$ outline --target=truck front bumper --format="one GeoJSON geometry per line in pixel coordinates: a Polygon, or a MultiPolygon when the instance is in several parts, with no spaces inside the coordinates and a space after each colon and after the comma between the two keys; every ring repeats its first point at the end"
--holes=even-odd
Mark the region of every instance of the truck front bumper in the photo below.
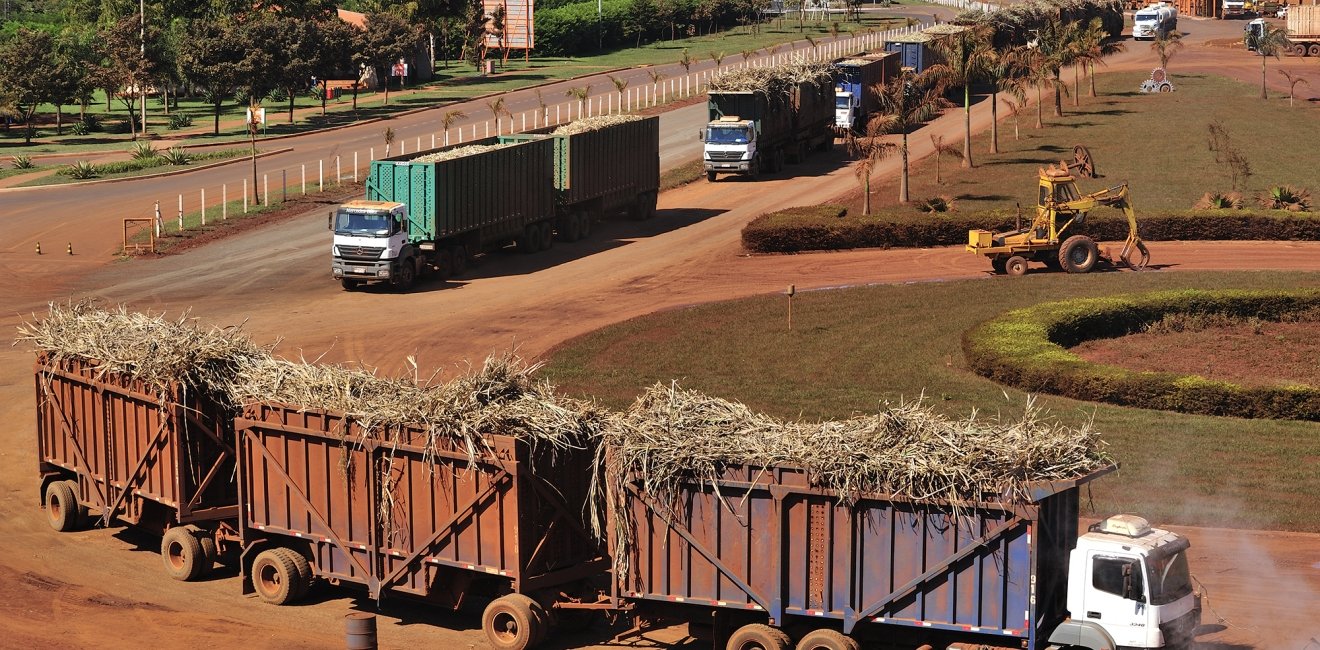
{"type": "Polygon", "coordinates": [[[384,260],[367,262],[357,261],[346,261],[339,258],[332,258],[332,274],[337,279],[347,279],[368,281],[373,280],[389,280],[392,274],[392,260],[384,260]]]}
{"type": "Polygon", "coordinates": [[[750,170],[751,161],[718,162],[712,161],[704,161],[704,168],[706,172],[746,172],[750,170]]]}

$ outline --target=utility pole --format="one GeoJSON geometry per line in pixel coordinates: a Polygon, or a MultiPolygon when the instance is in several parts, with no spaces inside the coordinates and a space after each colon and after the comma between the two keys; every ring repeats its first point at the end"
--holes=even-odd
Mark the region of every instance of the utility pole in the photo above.
{"type": "MultiPolygon", "coordinates": [[[[146,68],[145,41],[145,0],[139,0],[140,10],[140,52],[142,64],[142,70],[146,68]]],[[[146,135],[147,113],[146,105],[147,101],[147,96],[145,90],[145,78],[138,82],[138,90],[140,97],[141,105],[141,132],[145,140],[146,135]]]]}

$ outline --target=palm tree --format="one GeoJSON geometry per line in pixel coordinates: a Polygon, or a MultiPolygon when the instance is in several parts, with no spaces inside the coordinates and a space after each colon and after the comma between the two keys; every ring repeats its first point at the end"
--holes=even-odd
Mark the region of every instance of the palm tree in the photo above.
{"type": "Polygon", "coordinates": [[[1271,56],[1278,59],[1281,51],[1289,47],[1286,28],[1266,23],[1257,31],[1249,31],[1247,44],[1250,49],[1254,49],[1261,58],[1262,83],[1261,88],[1261,99],[1267,99],[1266,78],[1266,59],[1271,56]]]}
{"type": "Polygon", "coordinates": [[[505,98],[502,96],[488,102],[487,105],[493,115],[497,128],[497,134],[501,133],[501,115],[508,115],[512,120],[512,116],[505,106],[505,98]]]}
{"type": "MultiPolygon", "coordinates": [[[[992,47],[984,69],[985,79],[991,83],[991,108],[992,116],[990,153],[994,154],[999,153],[998,140],[998,114],[999,92],[1007,93],[1017,100],[1016,105],[1010,103],[1011,106],[1019,106],[1025,102],[1025,91],[1029,82],[1022,60],[1015,50],[1000,50],[992,47]]],[[[1017,138],[1015,119],[1015,140],[1017,138]]],[[[1013,113],[1016,117],[1016,107],[1013,113]]]]}
{"type": "MultiPolygon", "coordinates": [[[[1080,35],[1077,47],[1076,60],[1079,65],[1088,69],[1089,85],[1089,97],[1096,97],[1095,80],[1095,67],[1097,63],[1104,65],[1104,59],[1113,54],[1123,51],[1125,47],[1121,42],[1109,38],[1109,34],[1104,28],[1102,20],[1095,17],[1080,35]]],[[[1075,106],[1080,94],[1080,86],[1075,82],[1074,87],[1074,96],[1075,106]]]]}
{"type": "Polygon", "coordinates": [[[654,69],[648,69],[647,73],[652,82],[651,96],[654,103],[658,105],[659,101],[659,82],[666,77],[662,72],[654,69]]]}
{"type": "Polygon", "coordinates": [[[618,94],[620,111],[622,112],[624,97],[624,93],[629,84],[628,80],[616,77],[612,75],[608,75],[609,79],[615,87],[618,94]]]}
{"type": "Polygon", "coordinates": [[[442,127],[447,135],[454,122],[467,117],[467,116],[462,110],[452,110],[447,112],[446,112],[442,118],[442,127]]]}
{"type": "Polygon", "coordinates": [[[916,125],[930,118],[948,102],[942,98],[942,89],[928,69],[920,74],[905,71],[875,89],[878,96],[881,114],[873,120],[874,128],[868,123],[867,132],[900,134],[902,138],[900,150],[902,161],[899,196],[900,203],[907,203],[910,199],[908,186],[909,166],[908,132],[916,125]]]}
{"type": "Polygon", "coordinates": [[[1290,107],[1294,105],[1294,97],[1296,85],[1301,84],[1309,85],[1309,81],[1305,78],[1298,76],[1296,76],[1288,70],[1278,70],[1279,74],[1285,77],[1289,84],[1289,97],[1290,107]]]}
{"type": "Polygon", "coordinates": [[[1039,49],[1028,46],[1021,46],[1013,50],[1015,56],[1019,59],[1023,73],[1022,81],[1027,85],[1036,87],[1037,107],[1035,129],[1043,128],[1043,105],[1042,88],[1047,85],[1053,85],[1057,91],[1061,84],[1050,66],[1046,54],[1039,49]]]}
{"type": "Polygon", "coordinates": [[[591,86],[589,84],[583,87],[570,87],[565,94],[570,97],[577,99],[578,103],[578,115],[581,119],[583,110],[583,102],[589,98],[591,86]]]}
{"type": "Polygon", "coordinates": [[[1077,43],[1082,32],[1081,23],[1073,21],[1065,22],[1056,16],[1045,21],[1036,33],[1036,49],[1039,54],[1038,63],[1043,65],[1052,74],[1054,90],[1054,111],[1056,117],[1062,116],[1062,94],[1066,91],[1066,87],[1061,81],[1061,72],[1062,68],[1073,64],[1076,59],[1077,43]]]}
{"type": "Polygon", "coordinates": [[[847,148],[850,154],[859,158],[854,171],[863,188],[863,215],[869,215],[871,208],[871,195],[870,182],[876,163],[891,154],[896,146],[892,143],[883,141],[883,136],[887,134],[885,116],[877,115],[868,121],[864,135],[859,137],[850,130],[847,133],[847,148]]]}
{"type": "Polygon", "coordinates": [[[962,87],[964,103],[964,134],[962,168],[974,167],[971,148],[970,109],[970,86],[983,77],[993,49],[989,36],[989,25],[967,28],[936,42],[935,46],[944,56],[946,62],[929,67],[929,71],[946,86],[962,87]]]}
{"type": "Polygon", "coordinates": [[[1166,33],[1164,36],[1157,35],[1151,42],[1151,50],[1156,53],[1160,61],[1160,67],[1167,71],[1168,63],[1176,53],[1183,49],[1184,45],[1181,39],[1183,34],[1175,30],[1166,33]]]}

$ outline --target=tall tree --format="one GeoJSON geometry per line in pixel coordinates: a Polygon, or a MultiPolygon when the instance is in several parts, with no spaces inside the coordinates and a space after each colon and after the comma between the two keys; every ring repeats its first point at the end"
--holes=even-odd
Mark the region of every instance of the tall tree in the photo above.
{"type": "Polygon", "coordinates": [[[1160,61],[1160,67],[1167,71],[1168,63],[1173,57],[1178,52],[1185,46],[1182,40],[1182,33],[1175,30],[1167,33],[1161,36],[1157,34],[1152,40],[1151,45],[1151,50],[1156,54],[1160,61]]]}
{"type": "Polygon", "coordinates": [[[54,39],[49,32],[24,28],[19,28],[12,37],[0,45],[0,86],[5,89],[8,100],[14,111],[25,124],[25,143],[30,144],[35,128],[34,119],[38,107],[51,99],[51,88],[47,78],[47,68],[55,55],[54,39]]]}
{"type": "Polygon", "coordinates": [[[48,87],[48,101],[56,106],[56,119],[57,135],[62,135],[63,106],[78,102],[82,90],[90,84],[94,70],[92,66],[92,53],[82,48],[80,43],[73,34],[65,30],[55,39],[53,50],[45,71],[48,87]]]}
{"type": "Polygon", "coordinates": [[[870,181],[877,163],[891,154],[896,147],[893,143],[884,141],[888,126],[884,116],[876,115],[867,121],[864,133],[858,136],[851,130],[847,131],[847,148],[849,153],[859,159],[855,166],[854,172],[862,186],[863,192],[863,216],[869,215],[871,211],[871,194],[870,181]]]}
{"type": "Polygon", "coordinates": [[[998,138],[998,112],[999,96],[1000,92],[1009,94],[1020,103],[1024,101],[1026,85],[1026,72],[1023,68],[1021,59],[1013,49],[991,48],[984,70],[985,79],[990,85],[991,126],[990,153],[995,154],[999,153],[998,138]]]}
{"type": "Polygon", "coordinates": [[[181,69],[186,77],[196,86],[205,90],[207,99],[213,105],[214,123],[213,133],[219,135],[219,123],[223,103],[235,90],[247,72],[244,65],[248,48],[243,30],[234,26],[206,20],[199,20],[190,24],[187,31],[188,37],[181,44],[179,59],[181,69]]]}
{"type": "MultiPolygon", "coordinates": [[[[1104,59],[1125,49],[1124,44],[1117,40],[1111,38],[1100,18],[1094,18],[1079,37],[1076,60],[1079,65],[1087,68],[1089,81],[1089,97],[1096,97],[1095,80],[1095,64],[1105,65],[1104,59]]],[[[1080,94],[1080,87],[1074,87],[1074,99],[1080,94]]]]}
{"type": "Polygon", "coordinates": [[[354,63],[355,48],[360,42],[357,28],[335,17],[316,22],[315,26],[318,42],[314,48],[313,74],[321,81],[322,87],[321,97],[322,115],[326,113],[326,103],[329,92],[328,87],[328,80],[334,78],[343,78],[346,74],[354,80],[354,96],[356,101],[356,82],[358,77],[354,63]]]}
{"type": "Polygon", "coordinates": [[[1248,34],[1248,47],[1254,49],[1261,59],[1261,99],[1267,99],[1266,76],[1266,62],[1269,57],[1279,58],[1281,52],[1286,50],[1290,46],[1286,28],[1268,23],[1264,23],[1259,32],[1253,31],[1248,34]]]}
{"type": "Polygon", "coordinates": [[[325,45],[317,27],[319,23],[307,19],[281,15],[267,18],[272,39],[265,47],[273,53],[273,66],[271,80],[276,87],[284,91],[288,102],[287,110],[289,123],[294,122],[294,106],[297,97],[306,90],[312,77],[316,73],[320,51],[325,45]]]}
{"type": "Polygon", "coordinates": [[[1021,63],[1021,69],[1024,74],[1022,81],[1036,89],[1036,103],[1037,107],[1035,129],[1043,128],[1043,103],[1042,91],[1045,86],[1055,86],[1056,90],[1060,83],[1049,64],[1048,57],[1038,48],[1027,46],[1021,46],[1013,49],[1014,54],[1021,63]]]}
{"type": "Polygon", "coordinates": [[[974,167],[971,146],[970,108],[970,87],[985,76],[985,69],[990,63],[993,51],[989,26],[976,25],[937,41],[935,47],[944,57],[945,62],[930,67],[930,72],[946,87],[961,88],[963,96],[964,118],[964,134],[962,164],[964,168],[974,167]]]}
{"type": "MultiPolygon", "coordinates": [[[[873,120],[875,133],[901,134],[901,167],[899,201],[906,204],[909,200],[909,158],[908,133],[917,125],[931,118],[948,102],[942,98],[942,89],[936,78],[928,70],[917,75],[907,70],[876,88],[882,115],[873,120]]],[[[868,133],[872,132],[872,126],[868,123],[868,133]]]]}
{"type": "Polygon", "coordinates": [[[388,103],[390,69],[395,62],[410,54],[419,41],[421,34],[418,28],[389,13],[373,13],[368,16],[361,49],[357,54],[361,63],[384,73],[384,102],[388,103]]]}
{"type": "Polygon", "coordinates": [[[1082,30],[1079,22],[1062,20],[1057,14],[1046,19],[1036,33],[1035,48],[1038,52],[1037,62],[1047,67],[1053,76],[1054,104],[1055,117],[1062,116],[1062,94],[1067,90],[1061,79],[1061,69],[1074,63],[1076,57],[1077,43],[1082,30]]]}
{"type": "Polygon", "coordinates": [[[103,46],[105,78],[108,86],[107,91],[117,97],[128,112],[128,121],[134,140],[138,137],[136,115],[137,102],[139,98],[145,100],[147,84],[157,69],[160,58],[160,47],[159,30],[149,23],[146,29],[145,55],[142,50],[143,44],[141,28],[138,16],[127,15],[100,31],[100,36],[103,46]]]}

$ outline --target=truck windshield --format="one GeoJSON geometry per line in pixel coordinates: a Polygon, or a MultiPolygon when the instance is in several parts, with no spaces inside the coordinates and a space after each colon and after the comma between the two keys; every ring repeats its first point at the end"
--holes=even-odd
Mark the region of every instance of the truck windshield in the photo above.
{"type": "Polygon", "coordinates": [[[1180,550],[1172,553],[1156,553],[1146,558],[1151,604],[1160,605],[1171,603],[1191,593],[1192,589],[1189,569],[1185,551],[1180,550]]]}
{"type": "Polygon", "coordinates": [[[395,221],[393,214],[387,211],[375,211],[344,209],[340,208],[336,214],[335,230],[336,234],[351,236],[382,237],[387,237],[395,231],[394,225],[395,221]]]}
{"type": "Polygon", "coordinates": [[[1134,23],[1152,23],[1156,21],[1156,15],[1145,15],[1139,14],[1134,17],[1134,23]]]}
{"type": "Polygon", "coordinates": [[[748,130],[744,127],[712,127],[708,129],[707,142],[715,144],[744,144],[748,143],[748,130]]]}
{"type": "Polygon", "coordinates": [[[846,109],[850,107],[851,95],[836,95],[836,109],[846,109]]]}

